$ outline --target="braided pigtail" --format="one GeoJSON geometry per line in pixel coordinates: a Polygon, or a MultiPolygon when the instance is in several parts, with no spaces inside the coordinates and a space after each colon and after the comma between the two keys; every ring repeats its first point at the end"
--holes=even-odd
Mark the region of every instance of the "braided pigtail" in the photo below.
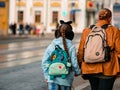
{"type": "Polygon", "coordinates": [[[61,31],[62,39],[64,48],[68,55],[69,57],[69,52],[67,47],[66,40],[65,32],[66,26],[64,24],[63,27],[61,27],[62,30],[61,31]]]}
{"type": "Polygon", "coordinates": [[[60,24],[58,31],[59,29],[60,34],[59,32],[59,36],[62,36],[62,40],[64,48],[64,49],[68,55],[69,57],[69,53],[66,41],[66,38],[70,40],[72,40],[74,36],[74,34],[72,30],[72,26],[70,24],[73,22],[71,21],[65,22],[62,20],[60,20],[61,26],[60,24]]]}

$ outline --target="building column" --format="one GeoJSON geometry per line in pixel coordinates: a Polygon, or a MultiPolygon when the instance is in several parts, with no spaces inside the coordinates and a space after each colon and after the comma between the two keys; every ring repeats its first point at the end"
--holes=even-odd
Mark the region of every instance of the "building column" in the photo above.
{"type": "Polygon", "coordinates": [[[61,19],[66,21],[68,19],[67,15],[68,17],[68,0],[62,0],[62,5],[61,3],[62,7],[60,8],[62,8],[61,13],[61,19]]]}
{"type": "Polygon", "coordinates": [[[31,23],[33,23],[33,0],[26,0],[26,13],[25,11],[26,16],[26,20],[25,21],[30,24],[31,23]]]}
{"type": "Polygon", "coordinates": [[[79,4],[80,6],[79,7],[81,11],[80,12],[78,23],[78,29],[76,30],[80,30],[77,32],[80,32],[80,34],[85,27],[86,25],[86,21],[85,23],[86,19],[86,0],[79,0],[79,4]]]}
{"type": "Polygon", "coordinates": [[[16,0],[9,0],[9,24],[16,22],[15,19],[15,12],[16,4],[16,0]]]}
{"type": "Polygon", "coordinates": [[[49,19],[48,21],[49,17],[49,14],[51,13],[48,13],[50,8],[50,4],[49,0],[45,0],[44,7],[45,5],[44,9],[45,7],[44,16],[45,14],[44,18],[45,24],[46,29],[48,29],[49,19]]]}
{"type": "Polygon", "coordinates": [[[10,30],[9,25],[17,22],[15,18],[16,16],[16,0],[9,0],[9,9],[8,22],[8,27],[7,34],[10,34],[11,31],[10,30]]]}

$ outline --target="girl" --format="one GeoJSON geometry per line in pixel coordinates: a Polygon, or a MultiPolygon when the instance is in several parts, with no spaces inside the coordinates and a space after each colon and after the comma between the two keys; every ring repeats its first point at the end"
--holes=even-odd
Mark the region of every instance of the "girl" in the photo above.
{"type": "Polygon", "coordinates": [[[65,22],[61,20],[60,23],[61,24],[58,29],[55,33],[55,37],[56,37],[47,48],[43,57],[42,62],[42,67],[44,74],[46,82],[48,82],[48,90],[71,90],[72,83],[74,78],[74,74],[76,76],[80,75],[80,71],[77,60],[75,47],[72,42],[73,37],[74,39],[74,34],[72,30],[72,26],[69,24],[73,23],[71,21],[65,22]],[[48,64],[48,58],[51,54],[54,49],[53,43],[54,45],[58,45],[62,48],[69,54],[72,66],[71,72],[69,73],[65,79],[63,79],[60,77],[55,77],[55,79],[54,80],[50,80],[50,77],[48,73],[48,67],[45,66],[48,64]]]}

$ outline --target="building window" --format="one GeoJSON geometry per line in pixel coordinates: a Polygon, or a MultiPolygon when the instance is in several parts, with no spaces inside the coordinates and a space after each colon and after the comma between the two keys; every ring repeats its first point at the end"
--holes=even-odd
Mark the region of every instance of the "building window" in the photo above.
{"type": "Polygon", "coordinates": [[[5,6],[5,2],[1,1],[0,2],[0,8],[4,8],[5,6]]]}
{"type": "Polygon", "coordinates": [[[22,11],[18,11],[18,22],[23,22],[23,16],[24,12],[22,11]]]}
{"type": "Polygon", "coordinates": [[[35,23],[40,23],[41,21],[41,12],[39,11],[35,11],[35,23]]]}
{"type": "Polygon", "coordinates": [[[53,11],[52,14],[52,23],[56,23],[58,20],[58,11],[53,11]]]}

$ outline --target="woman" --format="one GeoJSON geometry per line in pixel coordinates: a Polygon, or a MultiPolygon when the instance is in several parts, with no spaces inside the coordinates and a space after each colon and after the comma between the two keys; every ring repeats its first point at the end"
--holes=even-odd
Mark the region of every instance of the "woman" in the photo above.
{"type": "Polygon", "coordinates": [[[42,67],[45,77],[45,79],[48,83],[48,90],[71,90],[72,83],[74,78],[74,75],[78,75],[80,74],[80,70],[77,62],[77,59],[75,47],[72,42],[73,37],[74,39],[74,34],[72,30],[72,28],[70,24],[72,23],[71,21],[67,22],[65,22],[61,20],[60,22],[61,24],[58,29],[55,33],[55,37],[56,37],[51,43],[46,50],[42,60],[42,67]],[[72,68],[70,74],[69,73],[65,79],[63,79],[60,77],[55,77],[55,79],[51,80],[50,81],[50,77],[48,73],[48,67],[45,66],[50,63],[47,62],[49,62],[48,59],[54,49],[54,46],[52,45],[58,45],[67,52],[70,57],[71,62],[72,66],[72,68]]]}
{"type": "Polygon", "coordinates": [[[112,14],[110,10],[106,8],[102,9],[99,13],[98,20],[95,25],[95,26],[100,27],[102,27],[104,25],[110,24],[109,25],[105,31],[106,33],[107,43],[111,50],[114,50],[111,53],[111,58],[109,62],[100,63],[90,64],[84,62],[83,57],[83,50],[86,38],[90,32],[92,30],[89,28],[85,28],[83,31],[79,47],[77,55],[78,59],[79,65],[80,66],[82,71],[82,75],[84,79],[88,79],[90,83],[91,87],[91,90],[112,90],[114,82],[118,74],[120,74],[120,30],[114,26],[111,25],[112,14]]]}

